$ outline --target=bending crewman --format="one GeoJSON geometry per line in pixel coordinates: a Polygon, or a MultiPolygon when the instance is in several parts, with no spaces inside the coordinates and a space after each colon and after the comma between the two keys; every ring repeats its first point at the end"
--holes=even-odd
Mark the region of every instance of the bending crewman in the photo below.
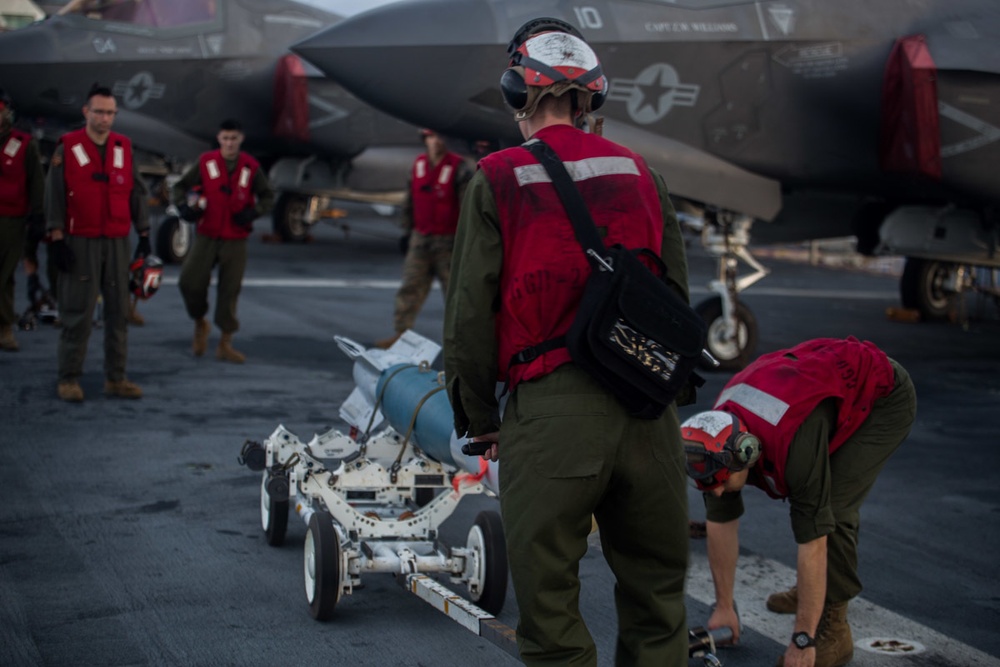
{"type": "Polygon", "coordinates": [[[815,339],[761,357],[731,379],[716,401],[715,410],[695,415],[682,424],[689,474],[705,494],[709,562],[716,590],[716,606],[709,621],[709,628],[729,626],[738,640],[739,624],[734,605],[734,585],[738,554],[738,519],[743,513],[741,490],[748,482],[789,503],[792,528],[798,547],[796,588],[769,596],[766,604],[771,611],[796,615],[790,643],[779,663],[791,667],[839,667],[853,657],[853,642],[847,618],[848,603],[862,588],[857,569],[857,545],[860,507],[886,461],[906,437],[916,416],[915,391],[906,371],[872,343],[849,339],[815,339]]]}

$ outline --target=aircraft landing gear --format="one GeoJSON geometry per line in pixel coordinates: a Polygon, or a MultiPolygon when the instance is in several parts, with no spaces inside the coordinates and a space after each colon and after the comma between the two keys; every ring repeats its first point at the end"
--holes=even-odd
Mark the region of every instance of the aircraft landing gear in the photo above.
{"type": "Polygon", "coordinates": [[[157,254],[164,262],[174,264],[182,263],[190,249],[193,242],[193,233],[192,226],[187,224],[175,215],[168,215],[159,223],[156,240],[156,248],[157,254]]]}
{"type": "Polygon", "coordinates": [[[301,243],[308,240],[310,223],[308,216],[310,204],[310,197],[294,193],[284,192],[278,198],[272,216],[274,233],[285,242],[294,242],[301,243]]]}
{"type": "Polygon", "coordinates": [[[708,288],[717,295],[696,305],[695,309],[708,325],[706,348],[720,364],[716,367],[705,361],[701,362],[703,370],[740,370],[751,360],[758,340],[758,325],[750,309],[738,299],[738,294],[768,275],[769,271],[752,256],[747,248],[752,218],[727,211],[706,211],[702,219],[701,241],[707,251],[718,258],[718,279],[711,281],[708,288]],[[738,265],[740,260],[749,265],[754,272],[738,277],[738,265]]]}

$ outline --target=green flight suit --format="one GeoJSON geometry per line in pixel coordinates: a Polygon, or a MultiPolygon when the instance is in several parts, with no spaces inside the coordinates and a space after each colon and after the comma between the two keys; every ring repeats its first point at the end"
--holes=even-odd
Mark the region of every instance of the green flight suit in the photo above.
{"type": "MultiPolygon", "coordinates": [[[[846,602],[860,594],[862,586],[858,573],[857,549],[861,507],[886,462],[908,435],[916,414],[916,394],[911,380],[903,367],[890,358],[895,374],[894,389],[890,394],[875,401],[870,414],[857,431],[831,455],[829,451],[830,435],[837,422],[837,404],[832,398],[822,401],[800,426],[790,444],[785,473],[793,534],[798,544],[806,543],[826,535],[827,539],[827,580],[826,603],[846,602]]],[[[744,513],[741,492],[733,492],[717,497],[709,493],[704,494],[707,518],[713,522],[724,523],[738,518],[744,513]]]]}
{"type": "MultiPolygon", "coordinates": [[[[632,419],[614,397],[574,364],[564,364],[548,375],[519,384],[507,403],[501,424],[495,393],[497,376],[496,303],[504,259],[497,206],[486,178],[480,171],[469,184],[459,221],[445,321],[445,366],[458,434],[476,436],[500,430],[500,500],[509,561],[520,614],[517,632],[521,659],[528,665],[597,665],[596,647],[580,615],[578,563],[587,550],[592,515],[598,522],[604,555],[616,577],[615,600],[619,624],[616,665],[672,666],[687,665],[687,633],[684,603],[684,583],[688,554],[686,482],[677,413],[673,405],[659,420],[632,419]]],[[[673,286],[687,299],[687,266],[681,231],[661,177],[653,173],[663,209],[663,257],[673,286]]]]}
{"type": "MultiPolygon", "coordinates": [[[[235,333],[238,329],[237,304],[247,263],[247,239],[214,239],[196,232],[192,246],[183,263],[178,283],[189,317],[194,320],[202,319],[209,310],[208,294],[213,268],[219,266],[214,322],[223,333],[235,333]]],[[[255,208],[258,218],[271,212],[275,199],[274,191],[262,169],[257,168],[251,188],[256,198],[255,208]]],[[[188,193],[201,183],[200,164],[195,164],[185,172],[172,189],[171,200],[176,206],[186,202],[188,193]]],[[[227,172],[231,174],[237,165],[237,157],[230,160],[224,160],[227,172]]]]}
{"type": "MultiPolygon", "coordinates": [[[[53,156],[46,181],[45,208],[49,231],[62,229],[67,244],[75,258],[71,271],[59,273],[58,288],[59,315],[62,323],[58,350],[59,382],[76,382],[81,377],[98,296],[103,297],[104,347],[104,372],[107,381],[118,382],[126,379],[128,288],[131,252],[129,236],[117,238],[90,238],[71,235],[65,228],[66,212],[66,191],[63,165],[63,147],[60,143],[53,156]]],[[[147,206],[148,192],[133,157],[133,185],[130,197],[130,212],[135,232],[148,233],[150,227],[147,206]]],[[[103,161],[107,144],[97,147],[103,161]]]]}
{"type": "MultiPolygon", "coordinates": [[[[15,275],[18,264],[25,253],[27,236],[26,217],[0,217],[0,325],[13,326],[18,322],[18,316],[15,310],[15,275]]],[[[23,186],[27,192],[30,213],[41,214],[43,207],[44,177],[41,166],[39,150],[36,142],[32,140],[27,145],[25,152],[26,181],[23,186]]],[[[0,131],[0,146],[5,145],[10,130],[0,131]]],[[[5,178],[4,174],[0,170],[0,178],[5,178]]]]}

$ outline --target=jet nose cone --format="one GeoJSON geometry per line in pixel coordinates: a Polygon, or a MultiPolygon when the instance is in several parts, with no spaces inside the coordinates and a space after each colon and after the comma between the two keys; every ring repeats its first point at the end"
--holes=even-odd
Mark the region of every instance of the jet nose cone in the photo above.
{"type": "Polygon", "coordinates": [[[415,124],[457,134],[471,132],[473,117],[501,114],[504,129],[511,129],[510,115],[504,112],[497,83],[506,63],[507,21],[498,22],[493,3],[486,0],[424,0],[389,5],[355,16],[292,46],[292,50],[305,58],[360,98],[385,111],[415,124]]]}

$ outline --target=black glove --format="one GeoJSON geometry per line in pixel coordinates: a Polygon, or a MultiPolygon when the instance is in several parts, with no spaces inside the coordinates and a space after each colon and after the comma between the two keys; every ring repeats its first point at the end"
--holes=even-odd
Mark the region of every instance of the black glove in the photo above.
{"type": "Polygon", "coordinates": [[[184,220],[190,222],[198,222],[204,214],[204,210],[196,207],[192,207],[185,203],[177,207],[180,217],[184,220]]]}
{"type": "Polygon", "coordinates": [[[258,216],[255,206],[250,206],[245,208],[232,216],[233,223],[242,228],[249,230],[251,230],[254,222],[258,216]]]}
{"type": "Polygon", "coordinates": [[[133,260],[148,257],[151,253],[151,249],[149,237],[144,235],[139,235],[138,241],[133,260]]]}
{"type": "Polygon", "coordinates": [[[46,231],[46,223],[44,215],[36,213],[28,216],[27,221],[27,242],[36,245],[45,237],[46,231]]]}
{"type": "Polygon", "coordinates": [[[411,237],[411,233],[409,231],[399,238],[399,249],[402,254],[405,255],[407,254],[410,242],[411,237]]]}
{"type": "Polygon", "coordinates": [[[42,294],[42,289],[40,280],[38,275],[35,273],[28,276],[27,281],[27,294],[29,303],[33,305],[39,300],[42,294]]]}
{"type": "Polygon", "coordinates": [[[60,272],[67,273],[71,271],[75,261],[75,257],[73,251],[67,244],[65,238],[52,241],[50,245],[50,255],[56,267],[60,272]]]}

